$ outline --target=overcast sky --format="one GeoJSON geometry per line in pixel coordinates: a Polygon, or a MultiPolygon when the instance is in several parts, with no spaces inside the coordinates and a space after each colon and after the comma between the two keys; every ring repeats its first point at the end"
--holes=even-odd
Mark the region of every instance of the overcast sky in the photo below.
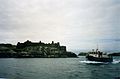
{"type": "Polygon", "coordinates": [[[63,45],[67,46],[68,51],[69,50],[89,50],[93,48],[96,48],[96,45],[99,44],[99,47],[103,50],[120,50],[120,0],[0,0],[0,42],[3,43],[11,43],[16,44],[18,41],[23,42],[27,40],[36,41],[40,41],[40,40],[47,43],[52,41],[59,42],[63,45]]]}

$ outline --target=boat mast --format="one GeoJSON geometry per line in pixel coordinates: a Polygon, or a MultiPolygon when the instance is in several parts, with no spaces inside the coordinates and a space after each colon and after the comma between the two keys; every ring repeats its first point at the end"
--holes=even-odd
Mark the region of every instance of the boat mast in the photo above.
{"type": "Polygon", "coordinates": [[[98,44],[97,42],[97,49],[99,49],[98,44]]]}
{"type": "Polygon", "coordinates": [[[98,52],[99,46],[98,48],[98,43],[97,43],[96,53],[98,52]]]}

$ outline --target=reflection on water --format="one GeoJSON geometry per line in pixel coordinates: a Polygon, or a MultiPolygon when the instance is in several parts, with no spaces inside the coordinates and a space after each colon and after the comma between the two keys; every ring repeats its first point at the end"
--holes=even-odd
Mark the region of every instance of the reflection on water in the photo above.
{"type": "Polygon", "coordinates": [[[12,58],[0,59],[0,78],[15,79],[114,79],[118,77],[119,77],[120,71],[120,59],[119,57],[113,58],[116,59],[112,62],[114,63],[108,63],[96,62],[86,61],[84,56],[79,58],[24,58],[16,59],[12,58]]]}

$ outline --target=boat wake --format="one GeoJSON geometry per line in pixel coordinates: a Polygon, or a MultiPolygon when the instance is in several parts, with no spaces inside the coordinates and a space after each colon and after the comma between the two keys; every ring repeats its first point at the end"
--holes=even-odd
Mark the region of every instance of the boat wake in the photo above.
{"type": "Polygon", "coordinates": [[[116,64],[120,63],[120,60],[113,60],[112,64],[116,64]]]}
{"type": "Polygon", "coordinates": [[[113,62],[99,62],[95,61],[83,60],[85,61],[80,61],[80,63],[93,64],[108,64],[113,63],[111,64],[116,64],[120,63],[120,60],[113,60],[113,62]]]}
{"type": "Polygon", "coordinates": [[[80,63],[92,64],[104,64],[104,62],[101,62],[93,61],[83,60],[85,61],[80,61],[80,63]]]}

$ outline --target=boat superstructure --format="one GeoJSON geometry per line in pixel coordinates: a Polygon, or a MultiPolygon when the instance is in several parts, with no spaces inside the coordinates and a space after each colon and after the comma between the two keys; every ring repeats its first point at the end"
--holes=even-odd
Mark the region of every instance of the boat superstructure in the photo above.
{"type": "Polygon", "coordinates": [[[97,49],[96,50],[95,52],[93,48],[92,52],[89,52],[86,56],[87,60],[92,61],[105,62],[112,62],[113,61],[113,57],[107,54],[102,52],[97,49]]]}

